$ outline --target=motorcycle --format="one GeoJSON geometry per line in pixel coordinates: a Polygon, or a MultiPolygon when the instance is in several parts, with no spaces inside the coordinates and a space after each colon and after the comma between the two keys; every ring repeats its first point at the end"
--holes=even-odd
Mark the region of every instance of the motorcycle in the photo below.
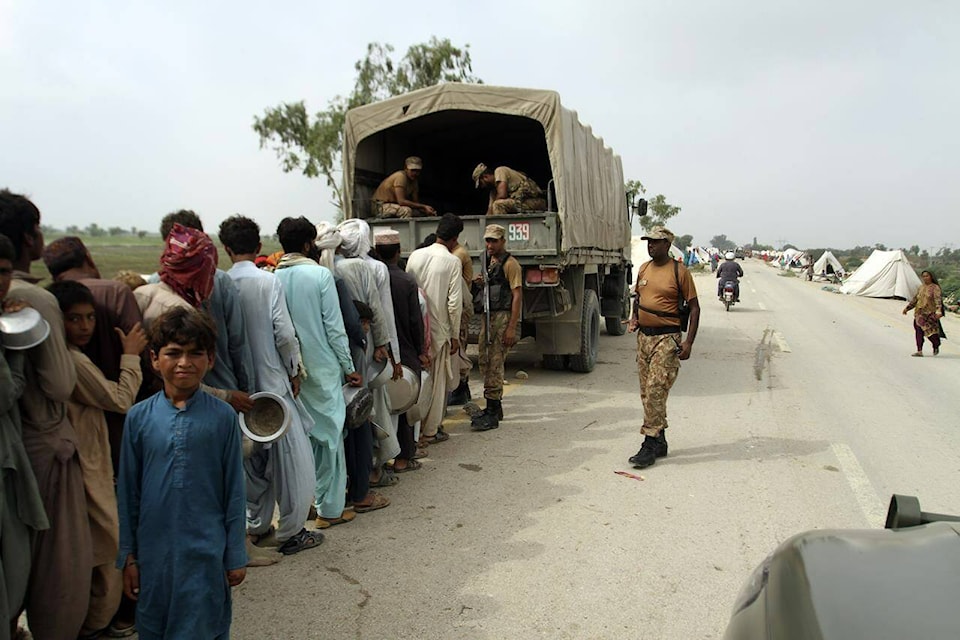
{"type": "Polygon", "coordinates": [[[779,546],[752,574],[738,596],[723,640],[863,640],[919,638],[957,638],[957,604],[960,592],[960,517],[921,511],[917,497],[894,495],[890,501],[884,530],[814,530],[794,536],[779,546]]]}
{"type": "Polygon", "coordinates": [[[725,310],[729,311],[732,306],[736,303],[737,299],[734,284],[734,282],[729,280],[724,282],[721,299],[725,306],[725,310]]]}

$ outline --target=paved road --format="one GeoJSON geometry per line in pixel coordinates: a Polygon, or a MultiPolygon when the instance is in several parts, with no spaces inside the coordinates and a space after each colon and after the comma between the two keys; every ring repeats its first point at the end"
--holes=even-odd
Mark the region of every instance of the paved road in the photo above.
{"type": "MultiPolygon", "coordinates": [[[[641,441],[633,336],[601,337],[600,365],[590,376],[540,370],[533,347],[523,343],[508,363],[507,419],[497,431],[473,434],[462,414],[450,418],[451,441],[433,447],[422,471],[402,475],[401,485],[386,490],[394,505],[330,530],[322,547],[251,572],[236,592],[233,637],[240,639],[285,638],[663,638],[720,638],[741,583],[768,552],[791,534],[814,528],[878,526],[891,491],[919,495],[926,510],[960,512],[960,433],[957,429],[960,348],[947,341],[939,357],[913,358],[911,320],[900,315],[902,302],[852,298],[823,291],[819,285],[781,276],[761,262],[746,261],[741,303],[727,314],[714,296],[715,282],[709,274],[696,276],[704,311],[693,358],[684,365],[670,399],[670,455],[635,480],[617,475],[641,441]],[[530,373],[526,382],[513,377],[518,368],[530,373]]],[[[945,330],[960,341],[960,322],[950,321],[945,330]]]]}

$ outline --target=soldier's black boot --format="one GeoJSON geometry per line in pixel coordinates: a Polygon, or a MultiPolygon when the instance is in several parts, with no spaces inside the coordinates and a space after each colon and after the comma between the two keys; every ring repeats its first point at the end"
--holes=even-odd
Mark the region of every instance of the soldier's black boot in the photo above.
{"type": "Polygon", "coordinates": [[[657,458],[666,457],[668,452],[668,445],[667,441],[665,437],[665,430],[661,430],[660,434],[656,438],[656,443],[657,447],[655,452],[657,458]]]}
{"type": "Polygon", "coordinates": [[[487,399],[487,406],[481,414],[471,420],[471,428],[475,431],[485,431],[498,428],[499,424],[500,416],[502,416],[502,408],[500,400],[487,399]]]}
{"type": "Polygon", "coordinates": [[[657,438],[646,435],[640,450],[633,456],[629,457],[629,462],[636,468],[645,468],[655,464],[660,445],[657,438]]]}
{"type": "Polygon", "coordinates": [[[459,386],[449,393],[447,402],[448,406],[459,406],[465,404],[471,400],[471,396],[469,386],[469,382],[466,378],[461,380],[459,386]]]}

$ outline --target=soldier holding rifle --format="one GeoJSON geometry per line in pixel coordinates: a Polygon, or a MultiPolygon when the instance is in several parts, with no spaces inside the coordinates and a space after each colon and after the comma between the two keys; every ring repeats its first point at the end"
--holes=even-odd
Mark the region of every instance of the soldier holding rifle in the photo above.
{"type": "Polygon", "coordinates": [[[484,396],[487,407],[470,422],[474,431],[484,431],[497,428],[503,417],[502,404],[504,361],[509,350],[518,340],[517,330],[522,308],[522,270],[518,261],[506,251],[506,235],[504,227],[494,224],[486,226],[484,236],[486,247],[483,257],[483,273],[474,281],[477,291],[475,311],[484,313],[484,321],[479,340],[479,361],[484,380],[484,396]]]}

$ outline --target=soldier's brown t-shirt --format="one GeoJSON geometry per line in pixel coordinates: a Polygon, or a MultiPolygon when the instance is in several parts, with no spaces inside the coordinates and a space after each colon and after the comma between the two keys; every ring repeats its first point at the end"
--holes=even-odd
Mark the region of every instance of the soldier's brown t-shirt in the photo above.
{"type": "Polygon", "coordinates": [[[395,172],[382,181],[374,193],[373,198],[374,200],[386,203],[398,203],[395,193],[395,189],[400,188],[404,190],[406,199],[418,202],[418,181],[409,180],[404,170],[400,170],[395,172]]]}
{"type": "MultiPolygon", "coordinates": [[[[640,296],[640,305],[648,309],[668,313],[677,313],[681,291],[684,300],[688,301],[698,297],[691,273],[682,265],[678,264],[678,273],[675,277],[673,260],[662,266],[657,266],[652,260],[640,266],[635,290],[640,296]],[[680,284],[679,291],[677,285],[677,276],[680,284]]],[[[640,326],[649,327],[680,326],[680,317],[664,317],[649,313],[640,308],[638,316],[640,326]]]]}

